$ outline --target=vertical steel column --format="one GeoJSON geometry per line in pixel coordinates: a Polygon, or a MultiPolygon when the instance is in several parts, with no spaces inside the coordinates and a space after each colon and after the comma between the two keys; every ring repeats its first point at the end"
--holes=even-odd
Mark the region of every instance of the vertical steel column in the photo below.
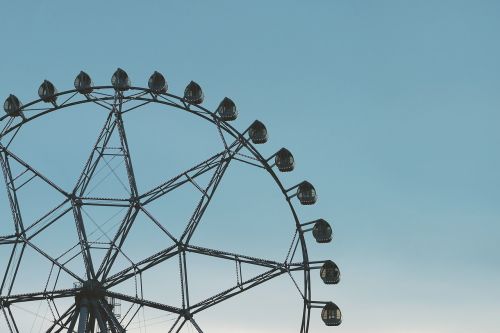
{"type": "Polygon", "coordinates": [[[80,302],[80,311],[79,318],[78,333],[86,333],[87,325],[88,322],[89,306],[88,302],[86,298],[82,298],[80,302]]]}

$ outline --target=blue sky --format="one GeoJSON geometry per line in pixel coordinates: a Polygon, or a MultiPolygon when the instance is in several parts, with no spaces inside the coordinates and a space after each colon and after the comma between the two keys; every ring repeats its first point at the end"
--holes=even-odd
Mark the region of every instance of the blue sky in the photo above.
{"type": "MultiPolygon", "coordinates": [[[[320,194],[317,206],[299,208],[303,220],[325,217],[333,224],[335,240],[324,247],[310,241],[311,253],[318,258],[330,258],[339,264],[343,279],[338,286],[325,287],[316,279],[314,296],[335,301],[344,312],[343,326],[333,329],[322,326],[318,311],[313,312],[311,332],[374,332],[497,332],[500,325],[500,204],[500,131],[500,60],[500,3],[493,1],[251,1],[161,1],[137,2],[93,0],[75,3],[66,1],[1,2],[0,34],[3,46],[0,67],[0,97],[14,92],[24,103],[36,98],[37,86],[47,78],[61,90],[70,89],[75,75],[82,69],[89,73],[96,84],[107,84],[116,67],[125,68],[134,84],[144,86],[154,69],[166,74],[170,91],[180,95],[188,82],[195,79],[204,89],[207,107],[214,108],[226,94],[235,100],[241,113],[234,127],[244,130],[255,118],[265,122],[271,139],[261,150],[269,155],[285,145],[295,154],[297,169],[282,179],[291,186],[305,178],[312,182],[320,194]]],[[[70,180],[72,164],[63,164],[56,152],[62,151],[80,165],[98,131],[103,116],[77,116],[81,126],[62,115],[54,116],[23,136],[24,153],[70,180]],[[51,143],[31,149],[29,143],[44,139],[51,143]]],[[[133,147],[144,160],[162,150],[182,155],[180,141],[189,149],[186,160],[206,153],[212,134],[201,123],[175,115],[161,123],[136,117],[130,128],[138,133],[133,147]],[[161,141],[158,132],[170,139],[161,141]]],[[[250,173],[248,179],[236,173],[226,183],[226,198],[241,192],[241,200],[226,211],[214,209],[210,218],[221,223],[202,229],[208,243],[225,244],[217,225],[224,227],[247,206],[266,215],[271,222],[286,213],[272,210],[276,196],[268,180],[269,192],[258,194],[259,188],[251,185],[261,176],[250,173]]],[[[205,326],[230,331],[280,332],[280,322],[296,310],[287,304],[290,296],[277,282],[271,291],[277,295],[264,300],[272,305],[277,317],[256,308],[264,295],[257,292],[245,301],[230,303],[242,312],[261,318],[262,327],[242,316],[223,325],[207,317],[205,326]]],[[[283,251],[281,243],[267,246],[249,240],[249,252],[283,251]]],[[[267,225],[268,236],[281,234],[280,223],[267,225]]],[[[158,157],[155,164],[167,168],[173,161],[158,157]]],[[[295,326],[296,316],[281,328],[286,333],[295,326]]],[[[248,228],[249,236],[258,232],[248,228]]]]}

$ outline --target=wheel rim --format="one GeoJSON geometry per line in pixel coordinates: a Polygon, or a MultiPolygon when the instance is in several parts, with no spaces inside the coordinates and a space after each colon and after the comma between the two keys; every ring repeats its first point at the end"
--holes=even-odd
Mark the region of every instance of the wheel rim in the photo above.
{"type": "MultiPolygon", "coordinates": [[[[288,254],[294,245],[300,247],[302,254],[302,266],[292,266],[287,262],[288,256],[284,263],[272,262],[264,263],[276,270],[261,278],[264,282],[292,270],[303,271],[304,281],[303,288],[303,313],[300,329],[301,333],[308,331],[311,308],[317,307],[311,299],[310,270],[319,268],[319,262],[310,262],[304,233],[308,231],[300,221],[292,200],[294,196],[289,193],[295,188],[288,189],[283,185],[268,159],[264,158],[244,132],[240,132],[226,122],[222,121],[216,111],[212,112],[200,105],[186,103],[183,98],[165,92],[153,93],[148,88],[130,87],[126,92],[121,90],[115,91],[112,86],[93,87],[92,93],[82,95],[76,89],[53,94],[51,107],[46,106],[47,98],[34,101],[23,105],[18,116],[6,115],[0,118],[3,130],[0,134],[2,166],[7,183],[13,179],[8,179],[9,169],[8,160],[14,160],[20,163],[24,162],[7,149],[21,127],[40,117],[53,112],[86,103],[93,103],[106,107],[111,107],[107,121],[117,127],[119,132],[125,130],[120,116],[133,109],[122,109],[124,101],[135,101],[144,104],[155,103],[186,111],[212,123],[221,131],[234,139],[233,144],[227,144],[229,154],[235,149],[245,149],[252,154],[255,160],[271,175],[287,202],[295,222],[296,233],[288,254]],[[63,102],[56,105],[56,99],[63,102]],[[9,142],[1,142],[7,137],[9,142]]],[[[110,263],[109,267],[104,264],[95,272],[92,263],[86,270],[87,278],[81,278],[56,262],[51,263],[72,276],[80,283],[71,289],[37,292],[27,295],[11,295],[5,276],[0,297],[1,304],[9,329],[16,332],[16,324],[10,309],[13,303],[29,300],[75,297],[75,303],[64,312],[61,312],[50,331],[55,330],[62,325],[65,329],[85,331],[91,329],[85,325],[91,324],[93,329],[103,329],[107,326],[120,330],[124,327],[112,316],[112,306],[108,304],[107,298],[133,302],[140,305],[153,307],[179,315],[177,322],[181,325],[188,320],[200,330],[191,316],[227,299],[223,297],[207,303],[188,306],[177,308],[140,299],[133,299],[108,290],[126,277],[130,279],[130,270],[109,276],[114,252],[110,251],[109,257],[110,263]],[[77,320],[84,317],[90,320],[77,320]]],[[[26,165],[27,170],[61,192],[71,204],[77,226],[80,206],[87,199],[84,195],[85,189],[82,182],[85,170],[71,193],[60,188],[40,173],[26,165]]],[[[227,257],[235,254],[189,245],[189,241],[193,233],[188,231],[176,245],[178,249],[167,249],[166,255],[185,255],[187,251],[218,257],[227,257]]],[[[133,175],[131,163],[126,161],[130,156],[125,138],[123,144],[125,164],[130,164],[128,168],[131,193],[131,197],[138,200],[130,205],[130,210],[136,209],[160,192],[138,193],[133,175]]],[[[26,246],[33,247],[24,234],[25,227],[14,217],[17,230],[15,235],[0,236],[0,245],[21,246],[23,251],[26,246]]],[[[85,258],[85,237],[80,235],[81,254],[88,265],[89,258],[85,258]]],[[[249,260],[258,259],[239,254],[240,259],[249,260]]],[[[10,269],[15,266],[15,259],[11,257],[10,269]]],[[[21,210],[13,206],[13,214],[21,210]]],[[[125,137],[124,133],[120,133],[120,138],[125,137]]],[[[194,233],[197,225],[192,225],[194,233]]],[[[15,274],[11,283],[16,279],[15,274]]]]}

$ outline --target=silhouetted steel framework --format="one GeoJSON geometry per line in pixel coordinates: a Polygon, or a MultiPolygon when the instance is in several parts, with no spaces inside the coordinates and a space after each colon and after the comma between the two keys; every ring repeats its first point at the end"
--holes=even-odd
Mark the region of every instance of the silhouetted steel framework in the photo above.
{"type": "MultiPolygon", "coordinates": [[[[271,157],[263,157],[254,145],[267,142],[267,130],[263,123],[256,121],[241,133],[228,123],[239,115],[232,99],[225,98],[214,113],[200,105],[204,97],[200,86],[193,81],[187,86],[183,98],[167,93],[167,85],[163,76],[156,72],[150,77],[147,88],[132,87],[126,71],[119,69],[113,74],[111,86],[93,86],[90,76],[82,72],[75,78],[75,89],[58,93],[52,83],[44,81],[38,91],[40,99],[23,105],[16,96],[10,95],[3,104],[7,114],[0,118],[0,160],[5,180],[15,233],[10,235],[0,235],[0,245],[12,249],[5,272],[1,272],[0,307],[10,332],[20,332],[10,307],[25,302],[46,301],[54,318],[45,332],[125,332],[141,307],[149,307],[173,314],[177,317],[167,332],[179,332],[186,322],[190,322],[199,332],[203,332],[195,320],[195,314],[281,275],[289,275],[303,298],[303,312],[300,333],[308,332],[311,308],[321,308],[321,318],[329,327],[341,324],[340,309],[332,302],[311,300],[311,270],[317,270],[325,284],[337,284],[340,277],[339,268],[330,260],[310,261],[304,236],[305,232],[311,232],[318,243],[331,242],[333,230],[324,219],[301,223],[294,207],[294,196],[303,205],[315,204],[317,198],[315,187],[306,181],[288,188],[283,185],[275,171],[288,172],[294,169],[295,162],[292,154],[284,147],[271,157]],[[190,241],[231,160],[237,160],[267,171],[281,190],[295,220],[295,234],[286,258],[280,262],[196,246],[190,241]],[[218,130],[224,145],[224,150],[144,193],[138,191],[122,115],[150,103],[155,103],[183,110],[214,124],[218,130]],[[73,190],[63,189],[12,152],[8,147],[23,125],[44,115],[84,103],[93,103],[108,110],[108,116],[89,157],[73,190]],[[237,285],[195,304],[190,303],[186,257],[187,252],[230,260],[236,264],[237,285]],[[143,272],[169,259],[178,260],[181,283],[182,307],[176,307],[143,298],[142,291],[133,296],[115,292],[110,289],[130,279],[141,280],[143,272]],[[175,244],[114,274],[109,274],[139,211],[148,215],[171,241],[175,244]],[[176,238],[146,210],[146,205],[185,184],[193,184],[203,194],[181,237],[176,238]],[[67,264],[51,256],[32,241],[66,213],[73,214],[79,241],[77,245],[85,267],[85,276],[78,276],[67,264]],[[52,266],[51,274],[67,273],[75,280],[74,288],[58,289],[56,283],[51,287],[47,284],[45,289],[23,294],[12,294],[12,288],[18,276],[18,270],[24,251],[28,246],[47,259],[52,266]],[[95,174],[98,163],[107,153],[122,157],[127,173],[129,198],[120,199],[91,197],[87,195],[87,188],[95,174]],[[37,221],[25,221],[17,197],[19,189],[36,178],[64,196],[64,202],[37,221]],[[94,244],[87,239],[82,207],[91,205],[124,207],[127,211],[114,237],[108,243],[94,244]],[[266,268],[266,272],[247,280],[242,277],[242,264],[251,264],[266,268]],[[130,303],[131,307],[123,317],[115,316],[113,299],[130,303]],[[98,265],[93,260],[90,249],[107,244],[106,256],[98,265]],[[110,153],[108,143],[112,134],[118,132],[120,148],[110,153]],[[194,179],[209,172],[213,174],[206,188],[200,187],[194,179]],[[75,299],[68,309],[58,309],[55,300],[59,298],[75,299]],[[19,184],[20,174],[13,174],[11,163],[22,165],[22,175],[29,175],[28,179],[19,184]],[[302,270],[304,278],[303,286],[298,285],[291,273],[302,270]],[[55,216],[50,215],[65,204],[70,206],[55,216]],[[303,258],[295,261],[298,249],[303,258]],[[226,141],[225,136],[230,137],[232,142],[226,141]],[[36,229],[39,224],[44,227],[36,229]]],[[[3,211],[0,223],[7,223],[9,217],[3,211]]]]}

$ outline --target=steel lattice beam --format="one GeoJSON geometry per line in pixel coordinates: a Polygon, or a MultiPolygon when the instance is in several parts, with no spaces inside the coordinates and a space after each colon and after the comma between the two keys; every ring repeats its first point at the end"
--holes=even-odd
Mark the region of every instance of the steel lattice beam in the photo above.
{"type": "MultiPolygon", "coordinates": [[[[203,332],[192,315],[215,305],[281,275],[302,270],[304,274],[303,298],[304,304],[301,332],[306,333],[309,327],[310,307],[310,270],[320,268],[318,263],[309,263],[304,237],[297,215],[281,183],[268,163],[244,136],[246,132],[240,133],[227,123],[221,121],[215,113],[196,105],[190,105],[182,98],[167,93],[153,94],[146,88],[131,87],[128,95],[121,91],[106,92],[112,86],[93,87],[95,93],[80,95],[74,90],[56,94],[65,101],[48,107],[37,107],[40,100],[25,104],[22,111],[32,110],[20,122],[13,118],[0,117],[0,122],[7,122],[0,132],[0,139],[12,133],[9,143],[4,146],[0,143],[0,161],[7,186],[16,234],[0,236],[0,245],[8,245],[21,250],[29,246],[46,258],[51,263],[81,283],[86,282],[65,266],[72,258],[63,263],[47,254],[31,241],[72,209],[79,238],[80,251],[76,255],[83,256],[88,280],[101,279],[104,295],[142,306],[180,315],[169,332],[179,332],[186,322],[190,322],[198,332],[203,332]],[[233,160],[249,164],[267,170],[274,179],[287,199],[296,224],[298,239],[293,245],[293,254],[282,263],[270,260],[190,245],[190,241],[220,183],[229,164],[233,160]],[[142,194],[138,193],[137,186],[122,115],[150,103],[155,103],[184,110],[211,122],[216,125],[225,149],[187,170],[142,194]],[[93,103],[107,110],[108,116],[71,195],[7,149],[22,125],[45,114],[84,103],[93,103]],[[182,309],[159,303],[110,291],[109,289],[122,283],[175,256],[179,258],[183,297],[187,300],[182,309]],[[192,306],[189,301],[187,252],[234,261],[236,265],[237,285],[192,306]],[[14,161],[25,168],[32,178],[39,178],[65,197],[65,201],[25,228],[16,194],[17,188],[14,184],[16,176],[11,174],[9,160],[14,161]],[[137,215],[141,210],[174,244],[110,276],[111,269],[126,240],[137,215]],[[201,193],[201,197],[181,237],[177,239],[144,207],[149,203],[188,183],[198,188],[201,193]],[[122,220],[116,233],[109,242],[106,254],[98,269],[94,270],[90,251],[91,243],[88,238],[82,214],[82,206],[97,206],[123,207],[129,210],[122,220]],[[123,157],[128,180],[129,198],[109,198],[93,197],[86,192],[100,162],[106,159],[108,145],[115,132],[120,140],[120,151],[118,155],[123,157]],[[242,279],[242,264],[249,264],[269,268],[266,272],[247,280],[242,279]],[[197,177],[212,172],[208,186],[199,186],[197,177]],[[291,263],[296,250],[301,249],[303,262],[291,263]],[[228,146],[225,135],[231,137],[235,141],[228,146]],[[247,149],[251,157],[240,153],[240,149],[247,149]],[[65,209],[64,205],[71,201],[72,208],[65,209]]],[[[9,295],[16,274],[10,283],[8,296],[0,296],[0,303],[11,332],[18,332],[9,304],[67,297],[75,297],[79,300],[56,319],[48,332],[72,332],[78,326],[80,331],[108,330],[107,325],[112,332],[125,332],[124,328],[114,315],[111,307],[104,299],[91,297],[82,302],[81,289],[65,289],[18,295],[9,295]]],[[[16,259],[12,253],[8,266],[17,272],[22,256],[16,259]]]]}

